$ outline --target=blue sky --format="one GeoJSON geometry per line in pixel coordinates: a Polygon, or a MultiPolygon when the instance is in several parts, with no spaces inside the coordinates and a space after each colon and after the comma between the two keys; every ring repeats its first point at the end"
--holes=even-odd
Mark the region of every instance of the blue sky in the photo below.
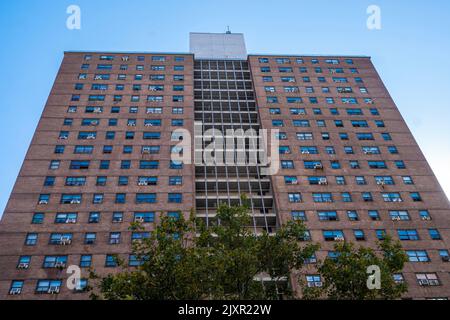
{"type": "Polygon", "coordinates": [[[0,215],[5,206],[50,90],[65,50],[157,51],[188,52],[188,32],[224,32],[228,24],[232,31],[244,33],[249,53],[319,54],[361,54],[370,56],[447,194],[450,195],[450,110],[449,90],[450,86],[450,18],[450,1],[408,1],[404,0],[388,1],[371,0],[321,1],[285,0],[281,1],[247,0],[197,0],[188,1],[118,0],[26,1],[0,1],[0,36],[2,43],[0,51],[1,76],[0,137],[3,152],[0,161],[0,215]],[[66,25],[66,8],[73,3],[81,8],[81,30],[67,30],[66,25]],[[373,3],[381,8],[382,30],[368,30],[366,8],[373,3]]]}

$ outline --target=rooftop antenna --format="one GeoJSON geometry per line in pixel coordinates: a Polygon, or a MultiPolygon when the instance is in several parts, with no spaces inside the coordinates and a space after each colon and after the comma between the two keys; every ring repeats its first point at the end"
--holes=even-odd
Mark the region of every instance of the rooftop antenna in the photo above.
{"type": "Polygon", "coordinates": [[[227,26],[227,29],[226,34],[231,34],[231,32],[229,26],[227,26]]]}

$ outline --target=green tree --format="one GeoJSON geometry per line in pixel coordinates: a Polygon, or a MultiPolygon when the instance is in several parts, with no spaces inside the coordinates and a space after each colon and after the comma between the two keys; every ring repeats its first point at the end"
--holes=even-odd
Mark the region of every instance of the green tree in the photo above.
{"type": "Polygon", "coordinates": [[[392,241],[388,236],[378,243],[378,252],[372,248],[360,247],[356,248],[352,243],[340,243],[335,245],[336,258],[327,258],[318,265],[318,271],[321,275],[323,279],[323,283],[322,287],[316,288],[304,288],[304,298],[311,299],[325,298],[337,300],[341,299],[352,300],[395,299],[402,297],[400,296],[407,291],[407,283],[396,283],[393,278],[393,275],[402,271],[404,264],[408,259],[402,248],[400,243],[392,241]],[[367,269],[370,266],[378,266],[380,270],[380,289],[370,289],[367,285],[368,276],[367,269]]]}
{"type": "MultiPolygon", "coordinates": [[[[301,269],[305,259],[310,257],[318,249],[318,245],[310,244],[303,245],[299,240],[304,236],[306,229],[300,221],[292,221],[277,230],[275,234],[270,235],[263,230],[258,236],[251,227],[251,220],[247,206],[229,206],[221,204],[217,210],[216,223],[207,227],[191,213],[190,219],[184,219],[181,214],[177,219],[164,216],[148,238],[133,244],[132,253],[140,263],[137,267],[129,267],[127,262],[117,257],[120,271],[101,277],[93,271],[90,278],[96,283],[91,290],[91,298],[96,299],[135,299],[139,300],[152,299],[170,300],[179,299],[277,299],[282,295],[286,298],[293,298],[293,293],[288,284],[292,269],[301,269]],[[266,277],[273,281],[262,281],[266,277]]],[[[134,223],[130,228],[134,231],[144,230],[142,225],[134,223]]]]}

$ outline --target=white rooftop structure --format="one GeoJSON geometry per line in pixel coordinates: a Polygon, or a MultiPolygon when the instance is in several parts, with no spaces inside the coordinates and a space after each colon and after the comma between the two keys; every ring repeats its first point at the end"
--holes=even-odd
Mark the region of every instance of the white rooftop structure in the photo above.
{"type": "Polygon", "coordinates": [[[241,33],[232,33],[228,32],[226,33],[190,33],[190,52],[194,54],[195,59],[230,59],[247,60],[247,52],[245,44],[244,35],[241,33]]]}

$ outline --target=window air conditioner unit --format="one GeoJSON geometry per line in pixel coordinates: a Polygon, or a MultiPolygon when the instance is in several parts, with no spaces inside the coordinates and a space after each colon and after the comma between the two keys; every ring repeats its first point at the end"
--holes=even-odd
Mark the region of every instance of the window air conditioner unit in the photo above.
{"type": "Polygon", "coordinates": [[[315,164],[314,167],[314,169],[318,170],[319,169],[323,169],[323,165],[321,164],[315,164]]]}
{"type": "Polygon", "coordinates": [[[12,288],[9,292],[10,295],[19,295],[21,292],[21,288],[12,288]]]}
{"type": "Polygon", "coordinates": [[[337,241],[344,241],[344,238],[341,236],[337,236],[339,237],[335,237],[334,240],[337,241]]]}
{"type": "Polygon", "coordinates": [[[419,285],[423,286],[427,286],[429,285],[429,281],[425,279],[421,279],[418,281],[419,285]]]}
{"type": "Polygon", "coordinates": [[[68,138],[68,137],[64,135],[65,136],[60,136],[59,139],[63,140],[67,140],[68,138]]]}
{"type": "Polygon", "coordinates": [[[95,75],[94,80],[102,80],[102,76],[96,76],[95,75]]]}
{"type": "Polygon", "coordinates": [[[28,263],[19,263],[18,267],[16,268],[21,269],[28,269],[29,265],[28,263]]]}
{"type": "Polygon", "coordinates": [[[310,152],[306,150],[304,150],[300,153],[305,154],[310,154],[310,152]]]}
{"type": "Polygon", "coordinates": [[[376,183],[377,185],[384,186],[385,184],[384,180],[377,180],[376,183]]]}
{"type": "Polygon", "coordinates": [[[95,113],[101,113],[102,111],[102,109],[100,108],[94,108],[93,111],[95,113]]]}
{"type": "Polygon", "coordinates": [[[146,147],[145,146],[142,150],[142,153],[145,154],[150,154],[150,148],[146,147]]]}
{"type": "Polygon", "coordinates": [[[58,288],[60,287],[52,286],[48,289],[48,293],[51,294],[55,294],[59,293],[60,289],[58,288]]]}
{"type": "Polygon", "coordinates": [[[71,199],[70,204],[79,204],[82,202],[79,200],[74,200],[76,199],[72,200],[71,199]]]}
{"type": "Polygon", "coordinates": [[[89,135],[85,138],[90,140],[95,139],[95,135],[89,135]]]}
{"type": "Polygon", "coordinates": [[[67,219],[65,223],[67,224],[71,224],[76,223],[76,219],[70,218],[71,219],[67,219]]]}
{"type": "Polygon", "coordinates": [[[127,124],[128,126],[132,126],[132,127],[137,125],[135,124],[137,123],[132,122],[127,124]]]}
{"type": "Polygon", "coordinates": [[[327,185],[328,183],[327,178],[320,178],[319,181],[319,185],[327,185]]]}
{"type": "Polygon", "coordinates": [[[428,280],[429,285],[431,286],[435,286],[439,285],[439,281],[436,279],[431,279],[433,280],[428,280]]]}
{"type": "Polygon", "coordinates": [[[432,219],[431,218],[427,216],[426,216],[422,217],[423,222],[424,221],[428,221],[432,219]]]}
{"type": "Polygon", "coordinates": [[[140,217],[136,218],[133,220],[136,222],[143,223],[144,222],[144,218],[140,217]]]}
{"type": "Polygon", "coordinates": [[[61,237],[60,239],[60,243],[63,245],[67,245],[71,244],[71,239],[67,237],[61,237]]]}
{"type": "Polygon", "coordinates": [[[152,123],[145,123],[146,128],[147,127],[149,127],[153,126],[152,123]]]}
{"type": "Polygon", "coordinates": [[[46,200],[41,200],[40,199],[39,204],[48,204],[48,201],[46,200]]]}
{"type": "Polygon", "coordinates": [[[64,268],[65,267],[65,263],[63,262],[56,262],[55,264],[55,268],[64,268]]]}
{"type": "Polygon", "coordinates": [[[401,221],[401,219],[398,215],[397,217],[393,217],[392,220],[395,221],[401,221]]]}
{"type": "Polygon", "coordinates": [[[146,181],[139,181],[138,184],[138,186],[147,186],[148,185],[146,181]]]}

